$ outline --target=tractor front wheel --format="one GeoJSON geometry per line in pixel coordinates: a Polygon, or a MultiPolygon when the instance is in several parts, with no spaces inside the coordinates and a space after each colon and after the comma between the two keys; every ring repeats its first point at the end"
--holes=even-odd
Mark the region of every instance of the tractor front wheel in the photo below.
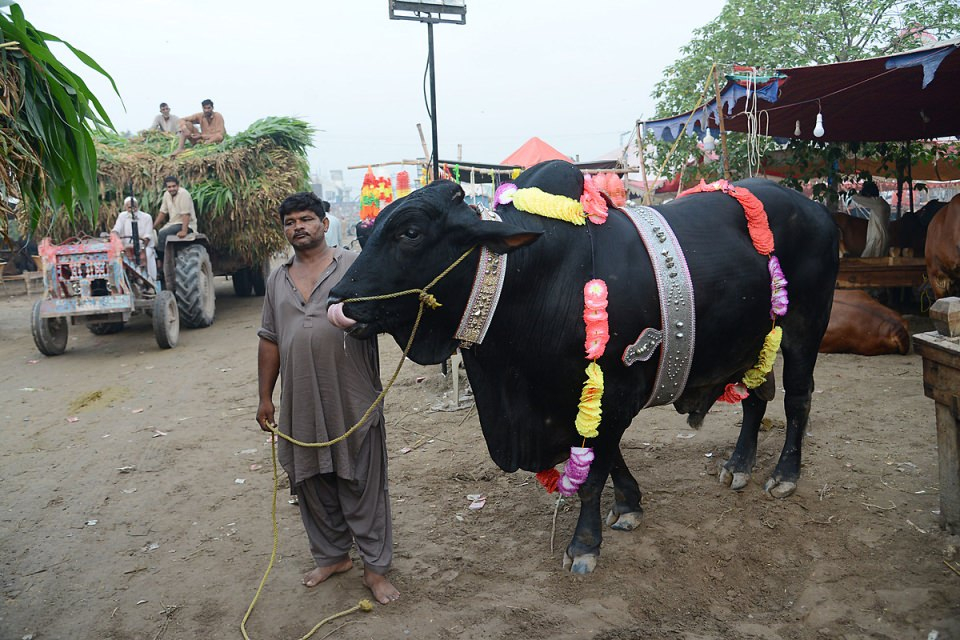
{"type": "Polygon", "coordinates": [[[48,356],[55,356],[64,353],[68,337],[68,323],[65,317],[43,318],[40,313],[41,301],[37,301],[33,307],[31,328],[35,343],[40,352],[48,356]]]}

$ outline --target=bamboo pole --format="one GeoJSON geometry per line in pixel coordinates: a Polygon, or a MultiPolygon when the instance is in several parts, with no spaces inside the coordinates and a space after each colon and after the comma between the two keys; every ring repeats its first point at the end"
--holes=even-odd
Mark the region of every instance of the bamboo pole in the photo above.
{"type": "Polygon", "coordinates": [[[636,124],[638,151],[640,162],[641,177],[644,185],[644,190],[643,203],[648,206],[652,203],[652,198],[650,192],[649,184],[645,168],[645,163],[644,150],[645,146],[643,142],[644,136],[643,123],[639,120],[636,124]]]}
{"type": "Polygon", "coordinates": [[[422,127],[420,123],[416,125],[419,135],[427,165],[427,175],[432,177],[430,181],[438,179],[437,178],[432,169],[432,165],[430,162],[431,154],[429,153],[422,127]]]}
{"type": "MultiPolygon", "coordinates": [[[[717,109],[717,114],[716,118],[718,122],[720,131],[722,160],[725,180],[730,181],[730,169],[726,135],[724,121],[723,107],[721,103],[717,69],[715,65],[712,70],[717,109]]],[[[756,87],[752,88],[755,92],[756,87]]]]}

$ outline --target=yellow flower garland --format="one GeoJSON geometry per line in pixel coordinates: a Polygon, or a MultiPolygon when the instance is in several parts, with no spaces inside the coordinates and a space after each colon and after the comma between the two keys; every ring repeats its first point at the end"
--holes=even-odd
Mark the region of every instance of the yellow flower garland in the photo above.
{"type": "Polygon", "coordinates": [[[747,388],[752,389],[761,385],[764,381],[768,373],[772,370],[781,341],[782,337],[782,328],[776,325],[765,338],[764,344],[755,367],[747,371],[744,375],[742,381],[747,388]]]}
{"type": "Polygon", "coordinates": [[[589,363],[586,369],[587,379],[584,384],[575,425],[578,432],[583,438],[592,438],[597,437],[601,416],[601,400],[604,385],[603,374],[599,365],[595,361],[589,363]]]}
{"type": "Polygon", "coordinates": [[[512,202],[515,208],[522,211],[565,221],[577,225],[586,225],[586,217],[581,202],[564,196],[546,193],[537,187],[518,189],[512,196],[512,202]]]}

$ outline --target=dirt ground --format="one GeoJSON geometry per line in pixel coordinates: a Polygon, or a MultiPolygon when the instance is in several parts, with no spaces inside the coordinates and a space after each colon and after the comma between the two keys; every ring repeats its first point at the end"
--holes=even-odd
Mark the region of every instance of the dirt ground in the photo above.
{"type": "MultiPolygon", "coordinates": [[[[760,491],[782,445],[784,420],[779,398],[768,413],[772,427],[761,435],[758,468],[748,488],[734,493],[718,485],[716,467],[730,451],[738,433],[739,408],[716,408],[700,432],[692,432],[671,407],[643,411],[623,439],[625,456],[644,490],[645,521],[635,532],[606,531],[597,572],[573,577],[560,567],[579,510],[576,500],[562,503],[551,535],[556,501],[528,473],[504,474],[490,461],[468,393],[458,402],[437,368],[407,364],[387,399],[388,445],[396,544],[393,580],[403,594],[400,602],[331,621],[313,638],[564,639],[628,640],[641,639],[960,639],[960,540],[940,530],[934,404],[922,394],[920,357],[821,355],[800,488],[790,499],[774,501],[760,491]],[[482,509],[469,509],[474,493],[487,497],[482,509]]],[[[51,359],[38,354],[30,334],[31,296],[0,291],[0,415],[3,419],[0,483],[4,502],[0,527],[0,639],[212,640],[241,637],[240,623],[271,557],[271,443],[256,425],[256,337],[261,299],[233,297],[229,281],[218,278],[217,320],[209,329],[183,331],[177,349],[159,351],[148,319],[139,318],[118,335],[96,337],[82,327],[72,327],[67,353],[51,359]]],[[[369,596],[360,581],[360,566],[309,591],[299,581],[312,564],[297,511],[280,489],[278,558],[247,626],[251,639],[298,639],[319,622],[369,596]]],[[[388,381],[401,353],[391,340],[382,339],[383,379],[388,381]]]]}

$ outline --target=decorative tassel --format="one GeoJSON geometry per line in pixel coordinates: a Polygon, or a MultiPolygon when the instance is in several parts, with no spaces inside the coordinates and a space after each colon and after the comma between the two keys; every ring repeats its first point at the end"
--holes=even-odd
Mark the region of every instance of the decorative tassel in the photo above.
{"type": "Polygon", "coordinates": [[[585,225],[586,222],[583,209],[580,201],[564,196],[546,193],[537,187],[518,189],[513,195],[513,206],[519,210],[550,218],[561,220],[577,225],[585,225]]]}
{"type": "Polygon", "coordinates": [[[729,383],[726,387],[723,394],[718,398],[718,402],[733,404],[737,404],[748,396],[748,389],[741,383],[729,383]]]}
{"type": "Polygon", "coordinates": [[[747,388],[752,389],[761,385],[764,381],[768,373],[772,370],[781,341],[782,337],[782,328],[778,326],[772,329],[767,335],[757,363],[755,367],[746,372],[743,378],[743,382],[747,388]]]}
{"type": "Polygon", "coordinates": [[[553,493],[557,490],[557,486],[561,477],[560,473],[555,468],[552,468],[536,473],[536,478],[548,493],[553,493]]]}
{"type": "Polygon", "coordinates": [[[782,316],[786,314],[789,302],[787,291],[787,281],[778,260],[774,255],[769,256],[768,267],[771,280],[771,310],[770,315],[771,319],[775,319],[775,316],[782,316]]]}
{"type": "Polygon", "coordinates": [[[566,463],[562,474],[557,485],[557,490],[565,497],[572,497],[587,478],[591,464],[595,457],[592,447],[571,447],[570,456],[566,463]]]}
{"type": "Polygon", "coordinates": [[[598,225],[602,224],[606,221],[608,213],[608,207],[593,178],[588,174],[584,174],[584,188],[580,200],[581,205],[589,220],[593,223],[598,225]]]}
{"type": "Polygon", "coordinates": [[[586,369],[587,379],[584,384],[575,425],[578,432],[583,438],[593,438],[597,436],[601,417],[601,400],[603,392],[603,373],[597,362],[590,362],[586,369]]]}

